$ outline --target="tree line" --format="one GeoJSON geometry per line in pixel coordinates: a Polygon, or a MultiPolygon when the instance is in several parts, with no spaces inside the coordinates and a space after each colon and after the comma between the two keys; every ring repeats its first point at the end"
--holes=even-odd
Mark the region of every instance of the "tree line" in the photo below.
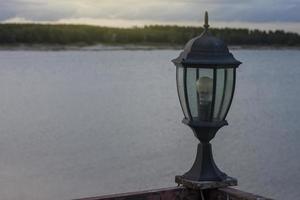
{"type": "MultiPolygon", "coordinates": [[[[200,27],[168,26],[154,25],[141,27],[123,28],[117,28],[83,25],[61,25],[39,24],[0,24],[0,45],[36,44],[55,45],[53,44],[66,45],[78,45],[107,44],[113,45],[128,44],[144,45],[149,44],[154,45],[173,46],[183,45],[192,38],[200,34],[204,29],[200,27]]],[[[280,30],[273,31],[251,30],[243,28],[210,28],[210,31],[216,36],[223,39],[228,45],[248,45],[271,46],[277,45],[280,46],[300,46],[300,35],[296,33],[287,32],[280,30]]]]}

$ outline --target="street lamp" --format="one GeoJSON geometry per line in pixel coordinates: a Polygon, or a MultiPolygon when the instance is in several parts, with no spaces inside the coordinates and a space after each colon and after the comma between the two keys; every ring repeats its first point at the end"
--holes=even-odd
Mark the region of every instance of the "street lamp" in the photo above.
{"type": "Polygon", "coordinates": [[[176,75],[178,95],[184,115],[183,123],[187,125],[193,130],[194,134],[200,141],[198,147],[196,159],[191,169],[182,176],[176,176],[176,182],[180,184],[187,182],[224,182],[230,180],[236,183],[236,180],[228,176],[224,173],[220,171],[214,162],[210,142],[214,137],[219,129],[228,124],[225,119],[232,101],[235,87],[236,73],[236,68],[242,63],[233,57],[225,43],[221,40],[213,36],[208,29],[208,15],[206,11],[205,16],[204,32],[201,35],[190,40],[186,45],[183,51],[178,58],[171,61],[176,65],[176,75]]]}

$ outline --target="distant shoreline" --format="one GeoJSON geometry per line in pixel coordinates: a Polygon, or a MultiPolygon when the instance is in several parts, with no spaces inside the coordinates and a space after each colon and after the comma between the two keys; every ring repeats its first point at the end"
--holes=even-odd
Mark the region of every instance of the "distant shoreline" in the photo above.
{"type": "MultiPolygon", "coordinates": [[[[28,45],[21,44],[19,45],[0,45],[0,51],[109,51],[132,50],[181,50],[184,46],[178,46],[158,45],[134,45],[130,44],[126,45],[104,45],[102,44],[94,45],[46,45],[42,44],[28,45]]],[[[234,50],[247,50],[251,49],[256,50],[300,50],[300,47],[282,46],[269,46],[249,45],[242,45],[238,46],[229,46],[229,49],[234,50]]]]}
{"type": "MultiPolygon", "coordinates": [[[[5,50],[38,50],[42,51],[57,50],[85,50],[92,51],[115,50],[145,50],[168,49],[182,49],[183,45],[192,38],[196,37],[203,32],[203,28],[199,27],[172,26],[152,25],[142,27],[120,28],[105,27],[85,25],[23,24],[0,24],[0,49],[5,50]]],[[[300,35],[296,33],[286,32],[282,30],[270,31],[265,31],[236,28],[210,28],[211,33],[222,40],[234,49],[300,49],[300,35]]]]}

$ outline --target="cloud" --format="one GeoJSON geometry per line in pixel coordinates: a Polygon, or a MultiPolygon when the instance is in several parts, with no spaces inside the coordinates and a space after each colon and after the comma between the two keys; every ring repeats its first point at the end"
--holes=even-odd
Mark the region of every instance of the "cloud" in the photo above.
{"type": "Polygon", "coordinates": [[[237,7],[231,8],[231,6],[225,6],[218,8],[216,14],[218,19],[224,19],[225,21],[260,22],[300,22],[300,12],[299,14],[300,7],[300,3],[292,0],[285,1],[281,0],[266,0],[262,1],[255,1],[255,3],[241,5],[237,7]],[[228,10],[232,12],[223,12],[228,10]]]}
{"type": "Polygon", "coordinates": [[[236,22],[259,23],[273,23],[283,22],[296,23],[300,22],[300,2],[297,0],[209,0],[156,0],[149,1],[143,0],[120,0],[116,1],[108,0],[10,0],[8,1],[0,0],[0,21],[5,21],[15,19],[22,19],[23,21],[46,22],[60,22],[64,20],[81,21],[84,19],[90,19],[90,21],[109,21],[113,20],[118,21],[141,21],[158,22],[177,23],[186,22],[195,23],[200,21],[205,10],[209,10],[211,21],[217,22],[236,22]]]}
{"type": "Polygon", "coordinates": [[[28,20],[42,21],[45,20],[54,21],[66,17],[72,16],[74,12],[75,6],[71,2],[63,1],[51,0],[47,1],[37,0],[9,0],[11,1],[1,2],[0,5],[0,19],[1,21],[17,17],[24,18],[28,20]]]}

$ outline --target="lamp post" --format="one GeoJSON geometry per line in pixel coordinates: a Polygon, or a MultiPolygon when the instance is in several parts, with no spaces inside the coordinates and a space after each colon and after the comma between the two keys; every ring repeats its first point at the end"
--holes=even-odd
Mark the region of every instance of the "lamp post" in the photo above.
{"type": "Polygon", "coordinates": [[[232,101],[235,87],[236,73],[236,68],[242,63],[233,57],[225,43],[211,34],[209,30],[208,19],[208,15],[206,11],[205,16],[204,32],[201,35],[190,40],[186,45],[179,57],[171,61],[176,65],[176,77],[178,94],[180,102],[184,115],[183,123],[187,125],[193,130],[194,134],[200,141],[198,147],[196,159],[191,169],[183,175],[176,177],[176,182],[180,184],[191,182],[225,182],[231,179],[231,185],[237,184],[236,180],[228,176],[218,169],[213,159],[212,151],[210,142],[215,136],[218,130],[222,127],[229,124],[225,119],[232,101]]]}

